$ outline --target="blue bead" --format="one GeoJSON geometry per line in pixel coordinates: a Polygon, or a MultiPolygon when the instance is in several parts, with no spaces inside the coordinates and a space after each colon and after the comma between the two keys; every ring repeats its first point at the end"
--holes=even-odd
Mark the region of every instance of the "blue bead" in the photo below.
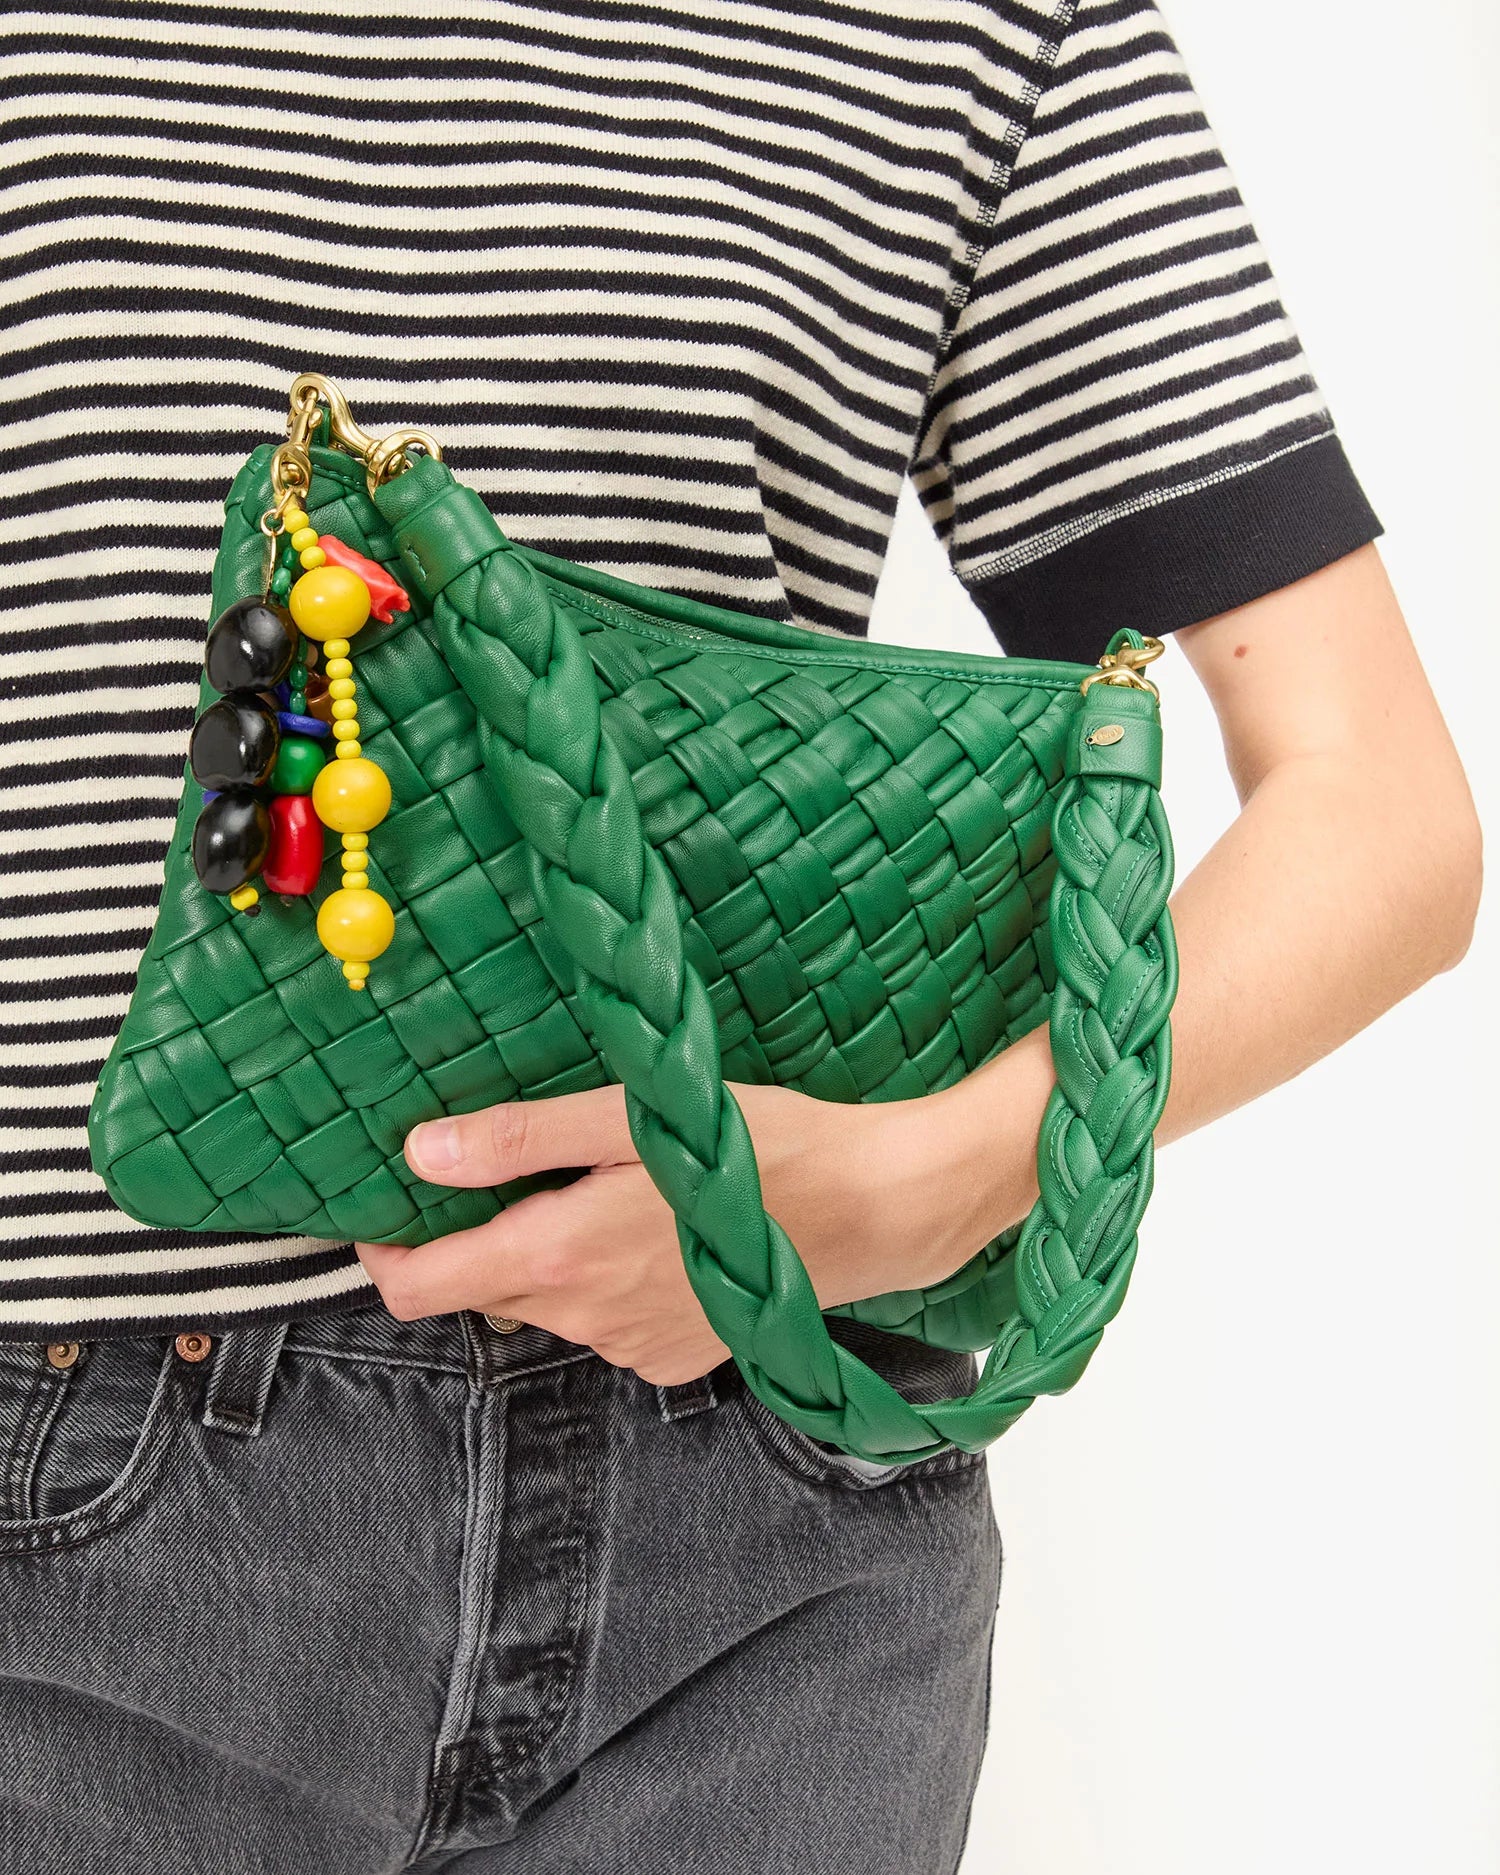
{"type": "Polygon", "coordinates": [[[316,718],[287,711],[279,711],[277,717],[278,724],[283,733],[307,735],[326,739],[331,733],[329,725],[316,718]]]}

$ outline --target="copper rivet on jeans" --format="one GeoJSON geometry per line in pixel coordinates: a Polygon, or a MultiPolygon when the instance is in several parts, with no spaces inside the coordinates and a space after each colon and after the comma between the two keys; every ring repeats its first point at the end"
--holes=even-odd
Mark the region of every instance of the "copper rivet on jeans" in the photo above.
{"type": "Polygon", "coordinates": [[[183,1360],[195,1363],[204,1360],[211,1353],[212,1339],[206,1333],[190,1332],[177,1335],[175,1342],[176,1351],[183,1360]]]}
{"type": "Polygon", "coordinates": [[[80,1344],[73,1342],[60,1342],[47,1345],[46,1356],[49,1363],[54,1369],[65,1370],[75,1366],[81,1353],[80,1344]]]}
{"type": "Polygon", "coordinates": [[[484,1318],[491,1327],[501,1334],[510,1334],[518,1331],[524,1324],[516,1319],[486,1313],[484,1318]]]}

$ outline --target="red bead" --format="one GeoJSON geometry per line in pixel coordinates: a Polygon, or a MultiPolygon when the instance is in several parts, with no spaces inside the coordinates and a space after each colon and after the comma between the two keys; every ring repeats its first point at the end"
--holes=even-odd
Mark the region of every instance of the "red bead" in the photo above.
{"type": "Polygon", "coordinates": [[[371,597],[371,616],[382,622],[387,622],[398,613],[409,609],[410,601],[406,591],[379,566],[333,536],[322,535],[317,542],[326,555],[327,563],[338,566],[357,575],[368,587],[371,597]]]}
{"type": "Polygon", "coordinates": [[[270,844],[262,875],[262,884],[272,893],[284,895],[308,895],[317,883],[322,866],[324,847],[323,827],[314,810],[310,795],[279,795],[272,800],[269,807],[271,826],[270,844]]]}

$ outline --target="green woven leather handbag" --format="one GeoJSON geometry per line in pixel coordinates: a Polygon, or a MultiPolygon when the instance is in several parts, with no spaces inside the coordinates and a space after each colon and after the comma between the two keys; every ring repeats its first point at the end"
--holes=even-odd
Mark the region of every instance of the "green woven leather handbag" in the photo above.
{"type": "Polygon", "coordinates": [[[555,1175],[479,1190],[434,1187],[409,1170],[401,1144],[416,1122],[495,1103],[623,1083],[634,1145],[675,1215],[691,1286],[755,1395],[805,1434],[877,1463],[900,1464],[992,1442],[1039,1396],[1073,1385],[1123,1299],[1152,1182],[1152,1135],[1166,1096],[1175,965],[1156,691],[1137,670],[1160,646],[1118,632],[1098,666],[918,651],[700,604],[516,545],[419,431],[369,438],[328,381],[308,373],[294,387],[289,442],[255,449],[228,492],[200,710],[157,923],[90,1111],[91,1159],[120,1207],[153,1226],[415,1244],[482,1222],[555,1175]],[[1046,1020],[1057,1080],[1038,1137],[1039,1202],[944,1283],[829,1310],[948,1349],[990,1350],[972,1397],[915,1405],[831,1336],[798,1253],[764,1206],[750,1136],[726,1081],[777,1082],[833,1102],[906,1098],[946,1087],[1046,1020]]]}

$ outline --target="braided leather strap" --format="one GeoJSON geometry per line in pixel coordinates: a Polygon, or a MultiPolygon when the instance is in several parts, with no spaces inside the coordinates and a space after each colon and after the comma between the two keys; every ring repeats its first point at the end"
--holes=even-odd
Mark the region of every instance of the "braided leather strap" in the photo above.
{"type": "Polygon", "coordinates": [[[530,850],[534,891],[548,925],[576,964],[578,1007],[610,1072],[624,1085],[633,1143],[676,1217],[687,1272],[705,1313],[759,1399],[803,1432],[874,1462],[906,1463],[958,1446],[975,1451],[999,1436],[1037,1396],[1072,1386],[1124,1296],[1151,1181],[1153,1130],[1165,1098],[1175,960],[1167,907],[1172,852],[1156,788],[1160,737],[1151,693],[1096,685],[1080,698],[1065,781],[1053,820],[1057,870],[1049,917],[1057,976],[1049,1026],[1057,1079],[1039,1138],[1040,1197],[1014,1250],[983,1276],[997,1337],[972,1397],[915,1406],[828,1334],[811,1280],[784,1231],[765,1210],[750,1132],[723,1078],[718,1030],[704,983],[686,958],[677,885],[644,832],[630,770],[603,731],[596,679],[586,649],[536,569],[512,549],[483,503],[440,463],[424,458],[376,493],[411,576],[428,597],[446,660],[476,708],[487,771],[530,850]]]}

